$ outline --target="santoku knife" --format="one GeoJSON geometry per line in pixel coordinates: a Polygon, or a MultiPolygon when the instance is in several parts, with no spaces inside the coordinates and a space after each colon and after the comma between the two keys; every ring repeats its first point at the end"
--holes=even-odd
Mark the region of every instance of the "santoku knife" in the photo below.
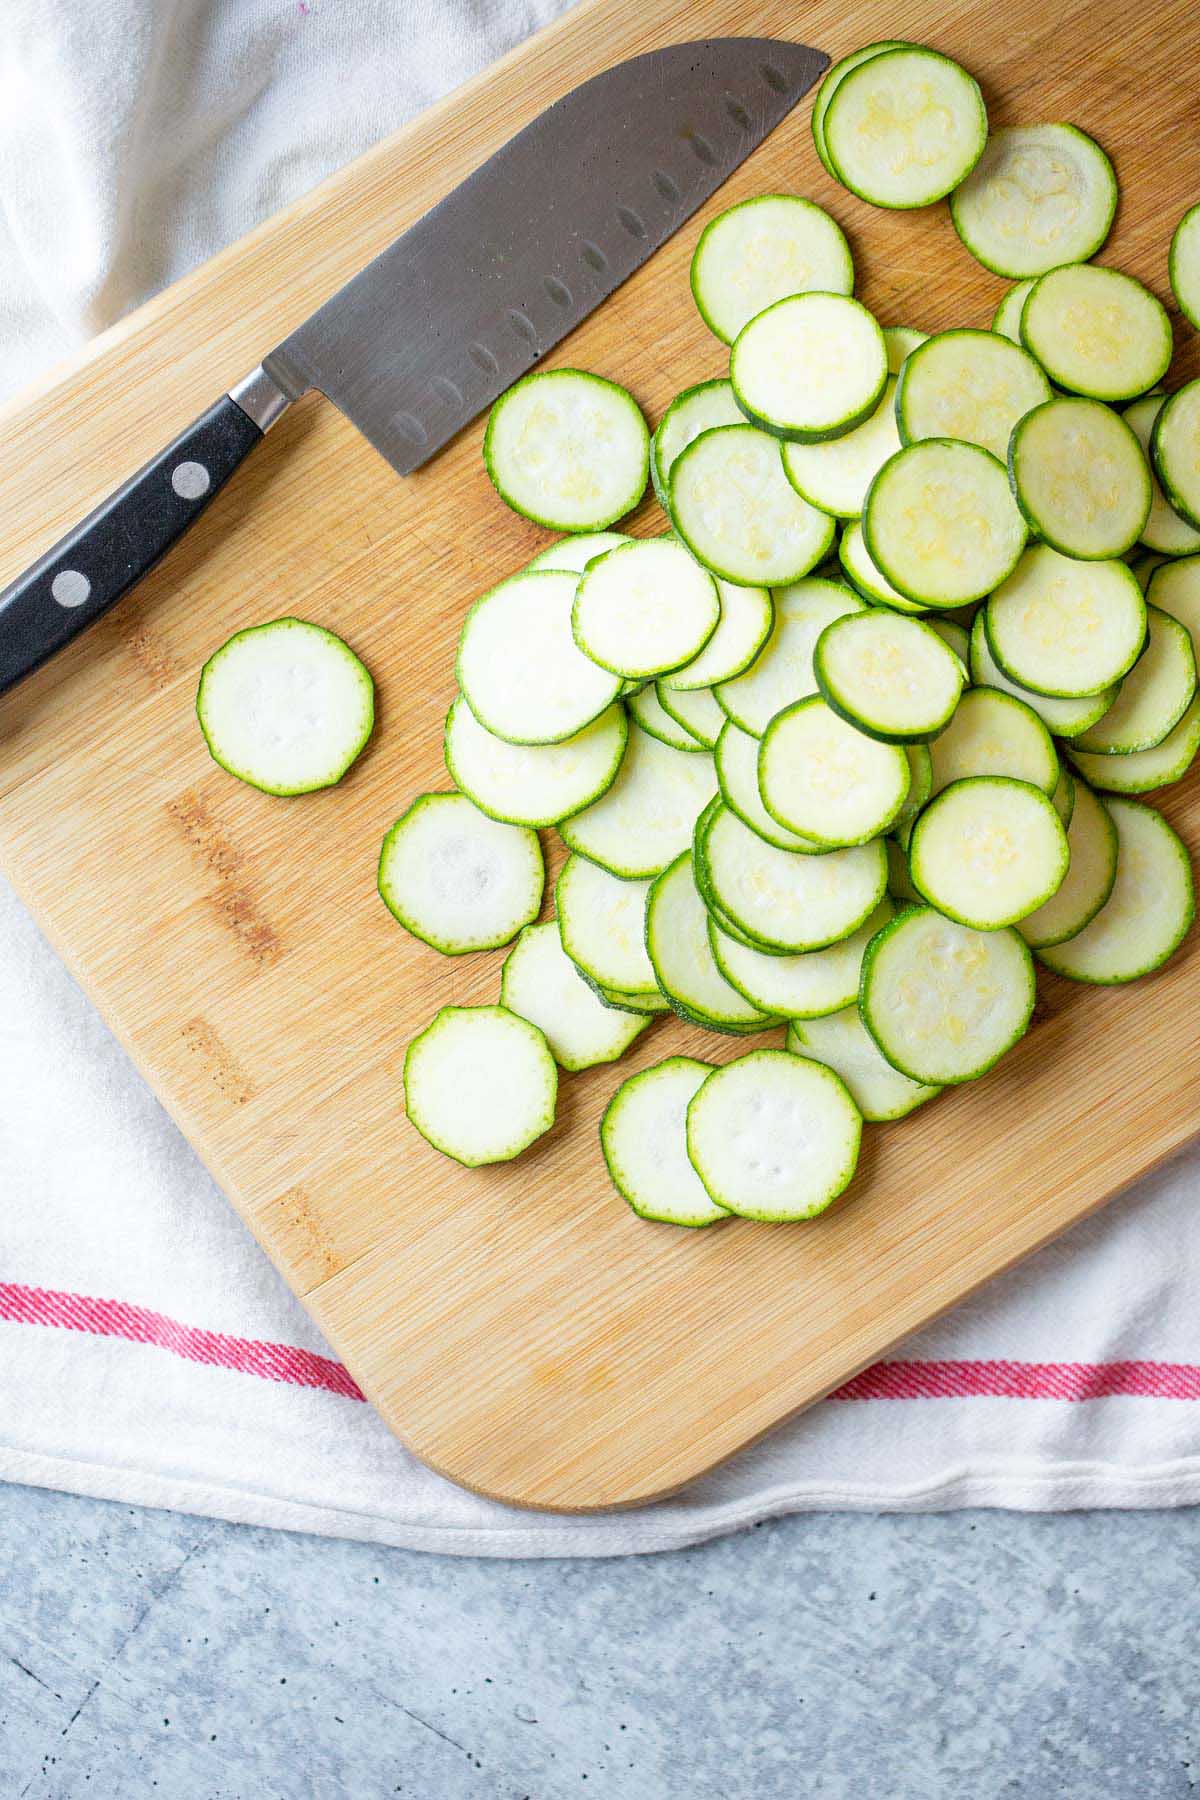
{"type": "Polygon", "coordinates": [[[166,449],[132,477],[0,595],[0,692],[7,690],[121,598],[181,536],[288,405],[313,388],[333,402],[402,476],[415,470],[588,314],[680,226],[784,117],[828,66],[828,57],[813,48],[772,39],[726,38],[674,45],[628,60],[587,81],[553,104],[332,297],[166,449]]]}

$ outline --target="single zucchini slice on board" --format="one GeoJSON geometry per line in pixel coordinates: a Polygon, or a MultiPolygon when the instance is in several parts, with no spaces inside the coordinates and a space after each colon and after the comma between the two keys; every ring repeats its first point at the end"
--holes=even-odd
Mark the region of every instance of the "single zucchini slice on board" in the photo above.
{"type": "Polygon", "coordinates": [[[793,701],[818,691],[812,656],[817,640],[826,627],[846,615],[865,613],[865,603],[844,584],[814,576],[775,590],[774,627],[760,655],[746,673],[715,688],[717,700],[728,717],[744,731],[760,737],[773,717],[793,701]]]}
{"type": "Polygon", "coordinates": [[[1007,338],[1015,344],[1021,346],[1020,320],[1025,302],[1034,284],[1033,277],[1019,282],[1004,295],[993,316],[991,324],[992,331],[1007,338]]]}
{"type": "Polygon", "coordinates": [[[651,885],[646,912],[646,945],[658,985],[680,1017],[709,1029],[736,1034],[765,1028],[776,1022],[748,1001],[722,975],[713,956],[708,933],[709,915],[694,879],[690,850],[679,856],[651,885]]]}
{"type": "Polygon", "coordinates": [[[981,932],[952,921],[931,907],[913,907],[903,911],[871,941],[864,959],[860,1004],[863,1021],[889,1063],[912,1080],[931,1085],[956,1084],[981,1077],[1026,1033],[1036,998],[1035,971],[1029,950],[1015,929],[981,932]]]}
{"type": "Polygon", "coordinates": [[[727,722],[726,715],[710,689],[671,690],[661,678],[656,685],[662,709],[707,749],[713,749],[721,730],[727,722]]]}
{"type": "Polygon", "coordinates": [[[583,730],[613,703],[621,689],[620,675],[605,670],[579,648],[572,634],[572,607],[579,579],[572,571],[523,571],[498,585],[475,602],[464,622],[457,652],[456,677],[469,706],[483,727],[512,744],[559,743],[583,730]]]}
{"type": "Polygon", "coordinates": [[[1141,395],[1161,379],[1170,363],[1172,348],[1171,324],[1161,303],[1136,279],[1111,268],[1083,263],[1052,269],[1037,280],[1021,313],[1022,342],[1058,386],[1098,400],[1116,401],[1141,395]]]}
{"type": "Polygon", "coordinates": [[[482,448],[488,473],[501,498],[518,513],[547,528],[567,532],[591,532],[603,529],[635,508],[644,491],[649,473],[649,430],[635,401],[625,389],[597,375],[573,369],[538,370],[512,385],[492,407],[482,448]]]}
{"type": "Polygon", "coordinates": [[[990,330],[954,329],[931,336],[906,359],[896,388],[895,403],[900,440],[906,445],[929,439],[952,439],[977,445],[1004,461],[1013,428],[1028,412],[1050,399],[1051,389],[1043,371],[1027,351],[990,330]]]}
{"type": "Polygon", "coordinates": [[[627,696],[626,704],[629,714],[642,730],[672,748],[689,753],[701,751],[707,747],[676,718],[664,709],[655,684],[650,683],[627,696]]]}
{"type": "Polygon", "coordinates": [[[874,610],[838,619],[823,631],[812,654],[814,671],[820,693],[834,712],[861,732],[885,742],[902,743],[933,739],[945,728],[957,707],[967,675],[962,660],[930,624],[884,611],[874,610]]]}
{"type": "Polygon", "coordinates": [[[866,545],[861,520],[856,518],[846,526],[839,543],[839,559],[843,570],[857,592],[865,598],[898,612],[913,615],[920,614],[930,609],[899,593],[886,578],[872,559],[866,545]]]}
{"type": "Polygon", "coordinates": [[[987,642],[985,613],[982,607],[976,616],[971,629],[970,670],[972,680],[975,684],[997,690],[1019,700],[1036,713],[1051,734],[1064,738],[1072,738],[1095,723],[1112,705],[1119,691],[1118,683],[1092,696],[1067,699],[1040,695],[1010,680],[995,661],[987,642]]]}
{"type": "Polygon", "coordinates": [[[1107,793],[1140,795],[1181,779],[1191,766],[1200,750],[1200,701],[1200,697],[1193,701],[1179,722],[1160,744],[1144,751],[1121,755],[1091,754],[1076,749],[1072,743],[1065,746],[1078,771],[1094,786],[1107,793]]]}
{"type": "Polygon", "coordinates": [[[856,1002],[863,956],[872,936],[894,916],[894,904],[885,896],[865,923],[846,938],[822,950],[796,955],[783,955],[757,950],[734,939],[710,919],[709,931],[714,957],[723,975],[758,1008],[791,1019],[812,1019],[840,1011],[856,1002]]]}
{"type": "Polygon", "coordinates": [[[500,997],[502,1006],[540,1028],[556,1062],[570,1073],[617,1060],[650,1022],[649,1017],[606,1008],[563,949],[557,925],[553,921],[527,927],[506,959],[502,971],[500,997]]]}
{"type": "Polygon", "coordinates": [[[802,856],[764,843],[722,805],[710,810],[698,829],[695,848],[697,881],[703,896],[714,900],[719,923],[724,916],[759,948],[793,954],[820,950],[853,934],[878,907],[886,888],[886,855],[879,840],[817,856],[802,856]]]}
{"type": "Polygon", "coordinates": [[[512,1160],[554,1124],[557,1093],[557,1068],[542,1031],[502,1006],[457,1007],[444,1007],[407,1048],[404,1070],[405,1105],[410,1121],[434,1148],[468,1167],[512,1160]]]}
{"type": "Polygon", "coordinates": [[[1140,655],[1146,641],[1146,607],[1138,581],[1126,564],[1117,560],[1083,562],[1063,556],[1045,544],[1027,549],[1012,575],[992,592],[985,611],[985,628],[990,652],[1003,672],[1020,685],[1057,698],[1096,695],[1125,676],[1140,655]]]}
{"type": "Polygon", "coordinates": [[[861,733],[815,694],[783,710],[769,724],[763,738],[759,760],[759,787],[766,808],[782,825],[830,848],[863,844],[890,827],[907,797],[911,776],[903,746],[861,733]]]}
{"type": "Polygon", "coordinates": [[[823,142],[833,175],[861,198],[879,206],[902,210],[924,206],[944,197],[967,177],[984,150],[988,130],[986,109],[977,82],[958,65],[930,49],[915,47],[884,51],[846,73],[833,92],[822,121],[823,142]]]}
{"type": "Polygon", "coordinates": [[[866,547],[881,573],[901,594],[923,606],[953,607],[981,599],[1002,583],[1015,567],[1027,540],[1026,524],[1010,492],[1006,468],[994,455],[976,445],[945,438],[929,438],[905,447],[885,464],[871,484],[862,518],[866,547]]]}
{"type": "MultiPolygon", "coordinates": [[[[1152,472],[1152,498],[1150,514],[1141,534],[1141,541],[1148,549],[1164,556],[1179,557],[1200,552],[1200,532],[1177,513],[1164,494],[1157,478],[1152,472]]],[[[1123,416],[1137,437],[1146,455],[1150,459],[1154,425],[1165,402],[1162,394],[1153,394],[1138,400],[1124,410],[1123,416]]]]}
{"type": "Polygon", "coordinates": [[[1191,636],[1186,627],[1171,615],[1147,605],[1148,633],[1146,649],[1124,679],[1117,700],[1099,722],[1075,738],[1074,745],[1080,751],[1105,755],[1125,755],[1151,749],[1163,742],[1184,715],[1196,694],[1196,665],[1191,636]]]}
{"type": "Polygon", "coordinates": [[[854,289],[854,265],[844,233],[828,213],[811,201],[789,194],[764,194],[730,207],[704,227],[691,263],[691,287],[698,310],[711,331],[725,343],[732,343],[747,322],[783,298],[813,290],[849,295],[854,289]]]}
{"type": "Polygon", "coordinates": [[[1151,449],[1154,468],[1169,504],[1188,524],[1200,529],[1200,381],[1199,377],[1167,397],[1158,413],[1152,430],[1151,449]]]}
{"type": "Polygon", "coordinates": [[[1053,896],[1018,924],[1025,941],[1034,949],[1050,947],[1077,935],[1105,905],[1115,881],[1118,852],[1118,835],[1106,808],[1087,785],[1081,781],[1074,784],[1075,803],[1067,836],[1070,859],[1067,875],[1053,896]]]}
{"type": "Polygon", "coordinates": [[[707,690],[742,673],[753,663],[770,633],[774,620],[774,607],[769,589],[739,585],[716,577],[721,614],[717,627],[699,654],[689,662],[674,670],[664,672],[659,681],[660,689],[676,692],[707,690]]]}
{"type": "Polygon", "coordinates": [[[758,784],[758,763],[760,740],[728,719],[714,749],[714,760],[721,794],[726,806],[758,837],[779,848],[804,854],[819,854],[821,847],[782,826],[765,810],[758,784]]]}
{"type": "Polygon", "coordinates": [[[446,766],[456,785],[486,814],[501,821],[535,828],[557,823],[588,806],[607,791],[617,777],[625,752],[628,727],[624,708],[617,702],[577,735],[560,744],[540,746],[513,746],[490,732],[477,721],[463,695],[454,700],[447,717],[444,747],[446,766]]]}
{"type": "Polygon", "coordinates": [[[711,754],[689,753],[672,749],[634,725],[630,728],[628,746],[617,778],[597,802],[561,821],[560,832],[567,846],[626,880],[655,876],[691,842],[695,820],[718,790],[711,754]]]}
{"type": "Polygon", "coordinates": [[[909,40],[880,40],[850,53],[831,66],[817,91],[811,117],[811,126],[814,144],[820,160],[828,173],[836,178],[836,173],[830,162],[824,145],[823,126],[824,117],[837,86],[852,69],[886,50],[905,48],[918,48],[909,40]]]}
{"type": "Polygon", "coordinates": [[[295,796],[337,784],[364,748],[374,724],[374,685],[366,667],[341,639],[317,624],[286,617],[240,631],[225,642],[203,666],[196,699],[197,718],[211,756],[226,771],[259,790],[277,796],[295,796]]]}
{"type": "Polygon", "coordinates": [[[1153,495],[1150,471],[1137,436],[1123,418],[1099,401],[1062,395],[1032,409],[1015,425],[1008,448],[1008,468],[1014,495],[1032,530],[1043,542],[1067,556],[1088,561],[1122,556],[1136,544],[1149,519],[1153,495]]]}
{"type": "Polygon", "coordinates": [[[804,1220],[823,1212],[850,1182],[857,1164],[863,1119],[841,1078],[825,1066],[781,1049],[755,1051],[711,1072],[688,1105],[686,1128],[688,1154],[713,1202],[740,1216],[770,1222],[804,1220]]]}
{"type": "Polygon", "coordinates": [[[916,820],[909,846],[909,865],[913,884],[944,916],[979,930],[995,930],[1026,918],[1058,891],[1067,873],[1069,854],[1067,838],[1057,811],[1042,789],[1008,777],[972,777],[952,783],[933,800],[916,820]]]}
{"type": "Polygon", "coordinates": [[[586,567],[575,592],[572,621],[575,643],[586,658],[620,677],[641,680],[692,661],[712,636],[720,617],[720,601],[714,578],[673,538],[637,539],[604,554],[586,567]]]}
{"type": "Polygon", "coordinates": [[[656,496],[664,509],[669,511],[669,475],[675,461],[685,448],[705,431],[723,426],[741,424],[745,420],[735,398],[731,383],[726,379],[713,379],[692,386],[683,391],[670,403],[654,433],[651,444],[651,476],[656,496]]]}
{"type": "Polygon", "coordinates": [[[857,1004],[849,1004],[838,1012],[789,1025],[786,1047],[794,1053],[822,1063],[840,1076],[866,1121],[893,1121],[904,1117],[941,1091],[940,1087],[917,1083],[891,1066],[863,1024],[857,1004]]]}
{"type": "Polygon", "coordinates": [[[975,168],[949,199],[954,227],[965,246],[986,269],[1009,278],[1037,276],[1061,265],[1086,262],[1101,248],[1110,231],[1119,193],[1112,163],[1094,140],[1071,124],[1057,123],[999,128],[992,132],[975,168]]]}
{"type": "Polygon", "coordinates": [[[882,396],[870,417],[846,435],[821,442],[785,442],[782,453],[785,472],[796,491],[811,504],[835,517],[859,518],[870,483],[884,462],[900,448],[894,405],[895,377],[889,377],[882,396]]]}
{"type": "Polygon", "coordinates": [[[734,342],[730,357],[730,378],[738,403],[752,424],[781,437],[808,443],[840,438],[868,419],[878,405],[888,378],[886,346],[878,323],[862,304],[845,294],[809,292],[784,298],[749,320],[734,342]]]}
{"type": "Polygon", "coordinates": [[[1200,202],[1186,211],[1173,234],[1169,255],[1169,279],[1176,300],[1182,313],[1196,329],[1200,331],[1200,202]]]}
{"type": "Polygon", "coordinates": [[[545,876],[543,856],[536,831],[489,819],[462,793],[435,793],[419,796],[389,830],[383,841],[377,875],[379,894],[395,918],[415,936],[445,954],[456,955],[497,947],[510,941],[540,910],[545,876]]]}
{"type": "Polygon", "coordinates": [[[1007,777],[1034,785],[1048,796],[1053,794],[1060,775],[1059,761],[1048,730],[1031,706],[1004,690],[981,686],[966,691],[948,728],[930,745],[933,795],[939,794],[952,783],[969,778],[985,776],[1007,777]]]}
{"type": "Polygon", "coordinates": [[[581,574],[589,561],[621,544],[631,541],[626,534],[610,531],[583,532],[557,541],[534,557],[526,567],[526,573],[549,570],[566,570],[581,574]]]}
{"type": "Polygon", "coordinates": [[[1169,824],[1149,806],[1115,796],[1106,802],[1118,835],[1117,877],[1107,902],[1085,928],[1062,944],[1038,950],[1039,959],[1056,973],[1092,984],[1113,985],[1134,980],[1159,968],[1181,943],[1193,920],[1195,908],[1193,876],[1187,850],[1169,824]]]}
{"type": "Polygon", "coordinates": [[[690,1100],[711,1071],[712,1065],[685,1056],[673,1057],[628,1078],[615,1092],[601,1120],[599,1141],[614,1186],[635,1212],[644,1219],[689,1227],[704,1227],[729,1216],[727,1211],[713,1202],[688,1158],[686,1143],[686,1115],[690,1100]]]}
{"type": "Polygon", "coordinates": [[[719,578],[742,585],[775,586],[797,581],[822,561],[834,541],[834,519],[808,504],[792,487],[784,471],[778,440],[751,425],[720,428],[703,433],[677,457],[670,474],[670,512],[679,536],[701,563],[719,578]]]}
{"type": "Polygon", "coordinates": [[[578,854],[570,854],[559,874],[555,891],[558,926],[565,952],[584,974],[604,988],[641,999],[656,992],[655,973],[645,949],[645,916],[650,880],[623,880],[578,854]]]}

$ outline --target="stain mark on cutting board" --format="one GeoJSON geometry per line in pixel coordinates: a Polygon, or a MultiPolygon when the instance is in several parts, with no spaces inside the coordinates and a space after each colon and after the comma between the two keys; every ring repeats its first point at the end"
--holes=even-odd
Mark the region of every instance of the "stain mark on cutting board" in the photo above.
{"type": "Polygon", "coordinates": [[[337,1273],[345,1261],[338,1254],[330,1233],[303,1187],[295,1186],[282,1193],[254,1213],[254,1229],[298,1293],[302,1295],[323,1280],[337,1273]]]}
{"type": "Polygon", "coordinates": [[[221,1093],[237,1105],[241,1105],[253,1098],[256,1090],[253,1082],[210,1024],[204,1018],[196,1018],[181,1026],[181,1036],[188,1051],[199,1060],[221,1093]]]}
{"type": "Polygon", "coordinates": [[[166,812],[200,861],[217,882],[216,888],[208,897],[218,916],[257,965],[265,966],[275,962],[283,949],[277,934],[262,914],[259,905],[244,878],[245,858],[202,794],[192,788],[167,804],[166,812]]]}

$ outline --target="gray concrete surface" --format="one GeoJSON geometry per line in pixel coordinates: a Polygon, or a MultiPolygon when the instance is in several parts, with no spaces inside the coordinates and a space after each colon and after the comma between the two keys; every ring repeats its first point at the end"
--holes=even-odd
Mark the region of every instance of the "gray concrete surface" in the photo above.
{"type": "Polygon", "coordinates": [[[994,1797],[1141,1800],[1192,1793],[1200,1776],[1197,1621],[1200,1525],[1195,1512],[1037,1516],[979,1513],[924,1517],[800,1516],[687,1552],[640,1559],[509,1563],[452,1559],[262,1531],[37,1491],[0,1487],[0,1795],[5,1800],[115,1800],[160,1794],[171,1800],[557,1800],[580,1795],[598,1800],[990,1800],[994,1797]]]}

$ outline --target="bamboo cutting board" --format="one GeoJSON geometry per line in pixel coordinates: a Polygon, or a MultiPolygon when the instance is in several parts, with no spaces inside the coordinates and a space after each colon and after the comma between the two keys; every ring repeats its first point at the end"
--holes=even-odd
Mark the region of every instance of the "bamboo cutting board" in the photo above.
{"type": "MultiPolygon", "coordinates": [[[[556,1129],[517,1164],[469,1173],[433,1153],[404,1120],[400,1075],[406,1042],[441,1003],[495,998],[500,955],[445,961],[398,929],[373,891],[379,839],[415,791],[448,785],[439,755],[457,628],[470,600],[547,540],[497,502],[483,473],[478,423],[414,478],[402,481],[315,395],[294,409],[143,588],[0,705],[0,858],[43,927],[382,1415],[416,1454],[457,1482],[521,1505],[585,1509],[627,1504],[670,1491],[831,1389],[907,1333],[1104,1201],[1187,1139],[1200,1123],[1200,957],[1193,941],[1160,976],[1125,990],[1085,990],[1044,976],[1035,1029],[986,1081],[945,1095],[901,1125],[869,1128],[851,1194],[816,1223],[772,1228],[734,1222],[700,1234],[640,1223],[608,1187],[595,1135],[601,1109],[621,1076],[677,1050],[725,1061],[742,1046],[667,1023],[653,1025],[621,1066],[563,1078],[556,1129]],[[340,789],[284,803],[237,784],[208,761],[191,709],[200,663],[233,629],[289,611],[344,634],[376,675],[381,722],[371,748],[340,789]]],[[[1200,8],[1013,0],[1003,9],[900,0],[895,5],[593,0],[90,347],[0,418],[0,583],[15,574],[390,239],[553,98],[615,60],[676,39],[740,32],[800,37],[837,55],[881,35],[921,38],[967,63],[982,81],[994,123],[1074,118],[1115,156],[1123,199],[1106,258],[1166,296],[1166,241],[1185,205],[1200,197],[1200,8]]],[[[958,246],[944,206],[913,216],[873,211],[827,180],[811,148],[808,99],[669,245],[553,356],[627,382],[653,420],[681,385],[722,372],[723,356],[689,304],[686,263],[705,217],[756,190],[796,189],[827,205],[851,236],[863,297],[885,322],[986,325],[1004,288],[958,246]]],[[[1200,842],[1200,778],[1193,774],[1164,803],[1193,850],[1200,842]]],[[[1182,376],[1199,372],[1196,341],[1176,319],[1182,376]]],[[[648,502],[634,528],[662,528],[648,502]]]]}

